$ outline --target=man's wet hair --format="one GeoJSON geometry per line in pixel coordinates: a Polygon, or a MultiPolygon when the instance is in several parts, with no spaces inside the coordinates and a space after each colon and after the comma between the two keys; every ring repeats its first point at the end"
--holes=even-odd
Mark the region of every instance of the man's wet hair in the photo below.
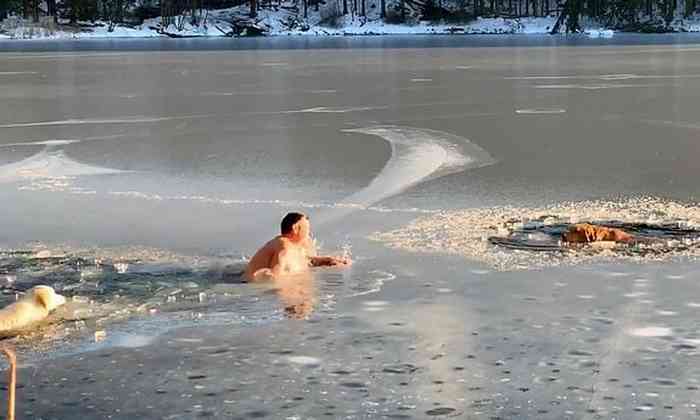
{"type": "Polygon", "coordinates": [[[281,226],[281,233],[284,235],[292,232],[292,228],[297,222],[305,217],[305,215],[300,213],[294,212],[290,212],[282,219],[281,226]]]}

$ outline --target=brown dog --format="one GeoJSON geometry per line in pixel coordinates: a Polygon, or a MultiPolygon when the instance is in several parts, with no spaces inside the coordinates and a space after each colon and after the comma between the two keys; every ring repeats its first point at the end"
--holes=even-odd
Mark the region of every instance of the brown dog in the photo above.
{"type": "Polygon", "coordinates": [[[585,223],[577,224],[570,227],[569,230],[562,234],[562,241],[570,243],[587,243],[603,241],[616,242],[627,242],[633,240],[633,236],[619,229],[603,227],[585,223]]]}

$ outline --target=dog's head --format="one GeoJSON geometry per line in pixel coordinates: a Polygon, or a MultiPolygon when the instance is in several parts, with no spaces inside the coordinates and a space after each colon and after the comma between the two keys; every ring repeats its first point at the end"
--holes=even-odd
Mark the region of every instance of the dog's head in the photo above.
{"type": "Polygon", "coordinates": [[[587,225],[574,225],[567,231],[562,234],[562,241],[570,243],[584,243],[589,241],[588,234],[589,229],[587,225]]]}
{"type": "Polygon", "coordinates": [[[601,241],[612,241],[616,242],[633,240],[633,236],[619,229],[582,223],[583,224],[577,224],[569,228],[570,229],[562,234],[562,239],[564,242],[575,243],[583,243],[601,241]]]}
{"type": "Polygon", "coordinates": [[[62,305],[66,303],[66,298],[61,295],[56,293],[52,287],[46,286],[36,286],[29,292],[34,300],[43,306],[49,311],[51,311],[62,305]]]}

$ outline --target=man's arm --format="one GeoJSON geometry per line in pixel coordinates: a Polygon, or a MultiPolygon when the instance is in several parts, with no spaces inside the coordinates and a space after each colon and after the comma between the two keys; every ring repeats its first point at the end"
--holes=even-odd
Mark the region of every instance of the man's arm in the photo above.
{"type": "Polygon", "coordinates": [[[318,256],[314,241],[309,238],[303,245],[305,249],[309,263],[310,267],[329,266],[346,265],[350,263],[349,259],[345,258],[341,258],[330,256],[318,256]]]}

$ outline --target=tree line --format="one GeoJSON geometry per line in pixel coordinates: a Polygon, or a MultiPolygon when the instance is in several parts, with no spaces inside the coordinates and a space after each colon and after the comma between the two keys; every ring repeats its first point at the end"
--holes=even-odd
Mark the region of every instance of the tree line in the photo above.
{"type": "Polygon", "coordinates": [[[261,9],[286,7],[297,11],[300,17],[306,18],[311,8],[316,11],[333,10],[325,16],[338,17],[349,14],[359,17],[366,17],[369,9],[378,9],[380,17],[390,23],[410,23],[420,19],[447,22],[464,22],[480,17],[504,17],[508,18],[550,16],[558,16],[554,31],[565,25],[571,31],[578,30],[581,17],[594,18],[611,27],[625,25],[629,28],[643,30],[651,22],[670,22],[675,16],[687,16],[697,12],[700,0],[0,0],[0,20],[10,15],[18,15],[35,22],[46,16],[72,23],[101,20],[119,24],[140,24],[146,19],[161,16],[166,26],[185,16],[195,25],[205,19],[207,10],[226,8],[245,5],[247,14],[254,19],[261,9]]]}

